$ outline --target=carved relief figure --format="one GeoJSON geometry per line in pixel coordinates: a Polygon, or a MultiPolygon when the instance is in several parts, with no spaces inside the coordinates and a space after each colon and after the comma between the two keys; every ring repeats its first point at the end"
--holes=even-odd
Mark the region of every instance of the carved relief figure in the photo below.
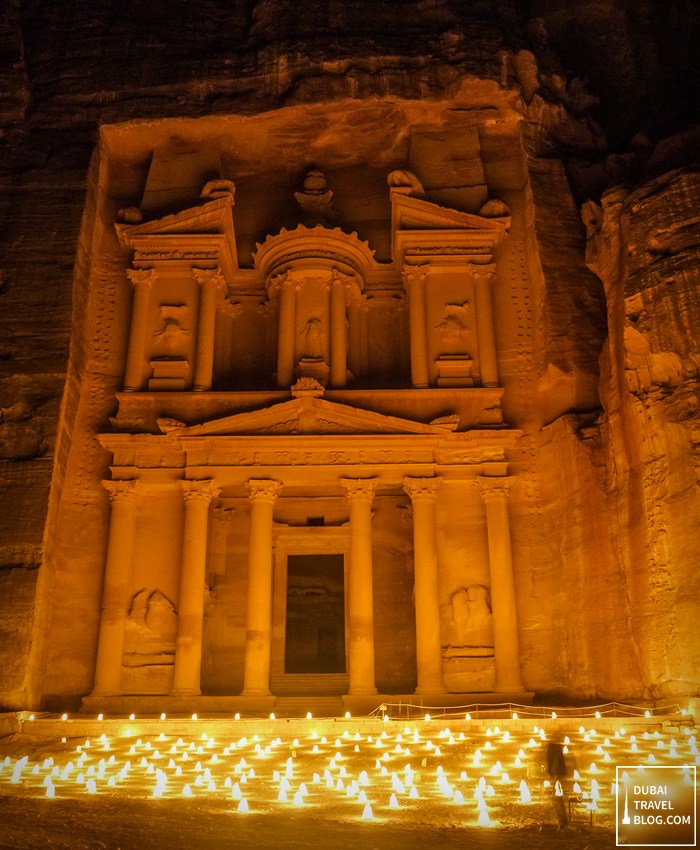
{"type": "Polygon", "coordinates": [[[191,332],[182,324],[188,313],[188,308],[184,305],[160,305],[160,312],[161,326],[153,335],[155,344],[154,351],[154,357],[183,357],[191,332]]]}
{"type": "Polygon", "coordinates": [[[174,651],[177,628],[177,615],[173,603],[157,589],[152,591],[144,588],[133,596],[131,609],[126,623],[125,640],[125,653],[132,658],[126,660],[129,666],[163,663],[171,663],[174,651]]]}
{"type": "Polygon", "coordinates": [[[303,342],[303,350],[302,357],[310,359],[322,360],[324,355],[324,347],[325,337],[323,324],[320,318],[312,316],[306,323],[301,335],[303,342]]]}
{"type": "Polygon", "coordinates": [[[467,647],[493,647],[493,636],[492,615],[488,600],[488,589],[482,584],[473,584],[465,588],[460,588],[451,596],[453,635],[452,646],[467,647]]]}
{"type": "Polygon", "coordinates": [[[443,321],[436,325],[435,329],[440,331],[446,340],[451,340],[460,339],[469,333],[468,310],[468,300],[460,304],[453,304],[447,303],[445,306],[445,315],[443,321]]]}

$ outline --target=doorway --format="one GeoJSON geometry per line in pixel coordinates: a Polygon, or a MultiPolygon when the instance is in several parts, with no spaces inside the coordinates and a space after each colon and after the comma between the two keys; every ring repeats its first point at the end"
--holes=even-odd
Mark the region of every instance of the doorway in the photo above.
{"type": "Polygon", "coordinates": [[[287,556],[286,618],[284,672],[288,674],[325,674],[345,672],[345,611],[344,588],[344,554],[296,554],[287,556]]]}

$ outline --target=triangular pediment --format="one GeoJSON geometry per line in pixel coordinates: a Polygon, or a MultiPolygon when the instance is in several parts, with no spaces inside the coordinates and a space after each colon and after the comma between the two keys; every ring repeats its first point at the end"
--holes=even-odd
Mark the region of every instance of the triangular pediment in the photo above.
{"type": "Polygon", "coordinates": [[[446,434],[446,428],[397,417],[386,415],[312,397],[302,397],[249,412],[239,413],[196,425],[168,430],[171,437],[243,435],[294,435],[429,434],[446,434]]]}
{"type": "Polygon", "coordinates": [[[135,224],[123,224],[119,223],[115,225],[120,241],[129,247],[133,247],[133,239],[138,237],[192,234],[221,234],[234,238],[232,211],[233,201],[230,194],[158,219],[135,224]]]}
{"type": "Polygon", "coordinates": [[[510,221],[509,217],[499,218],[488,218],[443,207],[425,200],[394,192],[392,198],[393,225],[395,230],[471,230],[492,232],[497,231],[505,232],[508,228],[510,221]]]}

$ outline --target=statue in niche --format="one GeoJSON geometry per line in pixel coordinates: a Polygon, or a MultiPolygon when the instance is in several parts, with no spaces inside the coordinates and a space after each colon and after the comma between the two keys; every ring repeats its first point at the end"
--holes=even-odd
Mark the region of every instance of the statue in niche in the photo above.
{"type": "Polygon", "coordinates": [[[459,588],[451,597],[453,637],[451,647],[493,647],[493,629],[491,609],[488,602],[488,589],[482,584],[472,584],[465,588],[459,588]]]}
{"type": "Polygon", "coordinates": [[[161,327],[153,335],[155,346],[154,356],[165,358],[179,358],[183,356],[190,337],[190,331],[182,325],[188,311],[187,305],[160,305],[161,327]]]}
{"type": "Polygon", "coordinates": [[[319,360],[324,360],[324,349],[325,337],[323,323],[320,318],[316,316],[312,316],[306,323],[302,332],[303,348],[302,359],[319,360]]]}
{"type": "Polygon", "coordinates": [[[435,325],[435,329],[440,331],[446,340],[458,340],[469,333],[468,311],[469,311],[468,300],[460,304],[453,304],[447,303],[445,306],[445,315],[443,321],[435,325]]]}

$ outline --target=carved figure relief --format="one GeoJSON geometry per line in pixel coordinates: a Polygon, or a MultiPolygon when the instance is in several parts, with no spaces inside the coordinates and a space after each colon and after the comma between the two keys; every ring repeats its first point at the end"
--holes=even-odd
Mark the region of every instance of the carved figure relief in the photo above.
{"type": "Polygon", "coordinates": [[[324,355],[325,332],[322,320],[316,316],[312,316],[306,323],[301,335],[302,339],[302,359],[323,360],[324,355]]]}
{"type": "Polygon", "coordinates": [[[186,305],[172,305],[162,304],[159,309],[160,315],[160,328],[153,334],[154,344],[153,356],[158,358],[173,359],[181,359],[185,357],[190,336],[190,331],[183,325],[190,311],[186,305]]]}
{"type": "Polygon", "coordinates": [[[469,307],[468,300],[460,304],[453,304],[447,303],[445,306],[445,313],[443,321],[436,325],[435,329],[441,332],[443,339],[451,342],[463,340],[465,336],[469,334],[470,329],[470,325],[468,321],[469,307]]]}
{"type": "Polygon", "coordinates": [[[482,653],[470,651],[493,647],[493,634],[492,615],[488,600],[488,588],[480,584],[472,584],[465,588],[460,588],[451,596],[452,630],[450,649],[466,650],[455,654],[469,655],[482,653]]]}
{"type": "Polygon", "coordinates": [[[132,667],[159,664],[172,664],[174,654],[177,629],[177,615],[173,603],[157,589],[152,591],[143,587],[133,598],[125,629],[125,664],[132,667]]]}

